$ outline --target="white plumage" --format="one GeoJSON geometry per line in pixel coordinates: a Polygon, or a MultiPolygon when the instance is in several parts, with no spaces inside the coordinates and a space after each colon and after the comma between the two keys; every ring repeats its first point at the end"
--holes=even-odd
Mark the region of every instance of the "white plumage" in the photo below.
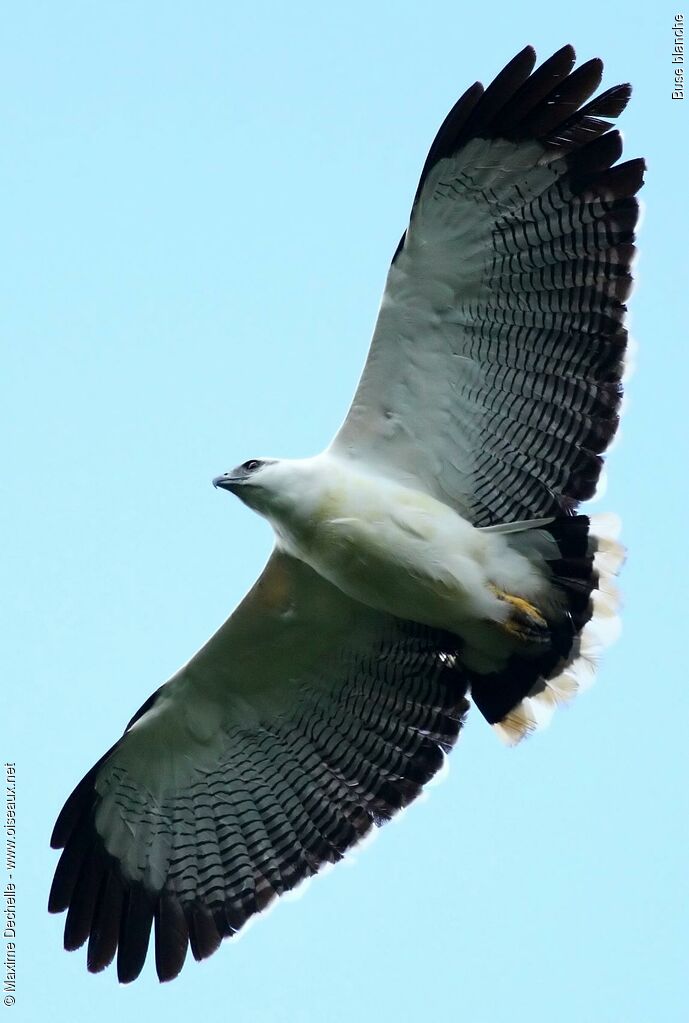
{"type": "MultiPolygon", "coordinates": [[[[371,608],[461,635],[465,642],[464,662],[470,663],[472,640],[478,637],[478,623],[502,625],[508,616],[509,606],[496,595],[496,588],[544,605],[549,603],[547,576],[532,559],[510,547],[501,531],[476,529],[450,506],[419,489],[405,486],[366,466],[327,452],[312,459],[268,461],[238,491],[238,495],[268,518],[275,530],[278,549],[302,561],[344,593],[371,608]]],[[[485,630],[485,657],[492,649],[496,668],[503,665],[507,650],[498,650],[503,630],[485,630]]]]}

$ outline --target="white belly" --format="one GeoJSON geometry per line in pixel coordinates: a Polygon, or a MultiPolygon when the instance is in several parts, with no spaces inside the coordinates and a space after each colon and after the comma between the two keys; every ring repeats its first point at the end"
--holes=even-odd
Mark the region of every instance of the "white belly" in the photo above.
{"type": "Polygon", "coordinates": [[[491,567],[496,546],[505,546],[502,538],[477,530],[449,507],[424,494],[393,483],[364,476],[340,474],[334,485],[329,486],[309,520],[278,531],[285,546],[344,592],[363,603],[400,617],[460,633],[467,621],[478,619],[500,621],[505,617],[505,606],[489,588],[491,567]]]}

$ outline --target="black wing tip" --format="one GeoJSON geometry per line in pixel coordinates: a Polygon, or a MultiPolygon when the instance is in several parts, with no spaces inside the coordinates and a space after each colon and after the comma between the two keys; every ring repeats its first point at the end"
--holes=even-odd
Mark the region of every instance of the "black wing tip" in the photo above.
{"type": "Polygon", "coordinates": [[[57,818],[50,837],[50,848],[57,850],[64,849],[80,815],[86,788],[86,776],[76,787],[65,802],[57,818]]]}
{"type": "Polygon", "coordinates": [[[143,883],[130,881],[124,878],[118,861],[108,853],[89,816],[89,820],[80,824],[68,841],[56,869],[48,901],[48,910],[52,913],[68,912],[65,922],[63,945],[66,951],[76,951],[88,941],[86,964],[89,973],[100,973],[110,965],[117,955],[117,975],[120,983],[127,984],[137,979],[143,968],[149,950],[150,932],[154,917],[158,920],[163,912],[163,937],[157,937],[156,959],[160,980],[169,980],[178,974],[183,966],[186,949],[181,940],[184,927],[179,926],[178,900],[148,891],[143,883]],[[167,931],[165,925],[169,920],[172,924],[167,931]]]}
{"type": "Polygon", "coordinates": [[[178,976],[185,962],[189,941],[189,928],[184,910],[179,900],[175,895],[163,893],[158,900],[154,917],[155,923],[155,960],[158,979],[162,982],[167,982],[178,976]]]}
{"type": "Polygon", "coordinates": [[[214,915],[205,905],[197,902],[187,910],[189,937],[189,945],[194,959],[198,962],[210,957],[219,947],[224,936],[214,915]]]}
{"type": "Polygon", "coordinates": [[[580,70],[583,75],[584,71],[585,70],[593,73],[601,78],[604,70],[604,63],[601,57],[592,57],[580,65],[580,70]]]}
{"type": "Polygon", "coordinates": [[[534,70],[537,57],[535,47],[528,43],[502,69],[486,89],[477,81],[459,99],[446,118],[435,137],[422,171],[415,202],[431,169],[439,160],[452,155],[473,138],[504,138],[516,141],[531,139],[565,154],[579,149],[605,132],[611,126],[600,118],[618,116],[626,107],[632,92],[631,84],[625,83],[613,86],[591,101],[586,102],[599,86],[603,75],[604,63],[600,57],[593,57],[575,68],[576,54],[575,47],[568,43],[556,51],[534,70]]]}
{"type": "Polygon", "coordinates": [[[635,158],[626,162],[625,166],[629,168],[630,175],[634,174],[638,176],[638,184],[635,191],[640,190],[645,184],[645,178],[644,176],[648,168],[646,159],[642,157],[643,158],[635,158]]]}
{"type": "Polygon", "coordinates": [[[137,979],[143,968],[148,952],[155,908],[156,897],[150,893],[141,885],[132,885],[126,890],[120,920],[117,959],[117,974],[119,982],[125,984],[130,983],[137,979]]]}
{"type": "Polygon", "coordinates": [[[612,87],[607,91],[606,98],[611,101],[616,100],[623,104],[620,110],[620,112],[626,107],[633,94],[633,85],[629,82],[624,82],[612,87]]]}
{"type": "Polygon", "coordinates": [[[507,77],[516,72],[522,72],[527,78],[535,66],[537,59],[537,52],[535,48],[532,44],[527,44],[506,64],[502,70],[493,81],[498,81],[501,76],[507,77]]]}
{"type": "Polygon", "coordinates": [[[507,67],[523,60],[530,60],[535,64],[537,57],[537,52],[535,46],[532,44],[527,44],[508,62],[507,67]]]}

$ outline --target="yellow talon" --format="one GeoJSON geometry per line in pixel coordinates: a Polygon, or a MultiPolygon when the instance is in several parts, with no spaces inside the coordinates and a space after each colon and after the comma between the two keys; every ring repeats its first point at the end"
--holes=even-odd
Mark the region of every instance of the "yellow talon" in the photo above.
{"type": "Polygon", "coordinates": [[[502,628],[519,640],[527,642],[541,642],[547,638],[548,625],[546,620],[537,608],[525,599],[506,592],[491,584],[490,589],[494,592],[498,599],[511,605],[510,615],[502,624],[502,628]]]}

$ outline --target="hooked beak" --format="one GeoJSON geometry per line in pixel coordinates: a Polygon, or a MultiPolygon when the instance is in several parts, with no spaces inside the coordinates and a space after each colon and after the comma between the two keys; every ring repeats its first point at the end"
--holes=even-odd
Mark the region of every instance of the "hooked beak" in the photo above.
{"type": "Polygon", "coordinates": [[[230,473],[226,473],[216,477],[212,481],[214,487],[227,490],[231,492],[235,492],[236,488],[240,485],[241,481],[230,473]]]}

